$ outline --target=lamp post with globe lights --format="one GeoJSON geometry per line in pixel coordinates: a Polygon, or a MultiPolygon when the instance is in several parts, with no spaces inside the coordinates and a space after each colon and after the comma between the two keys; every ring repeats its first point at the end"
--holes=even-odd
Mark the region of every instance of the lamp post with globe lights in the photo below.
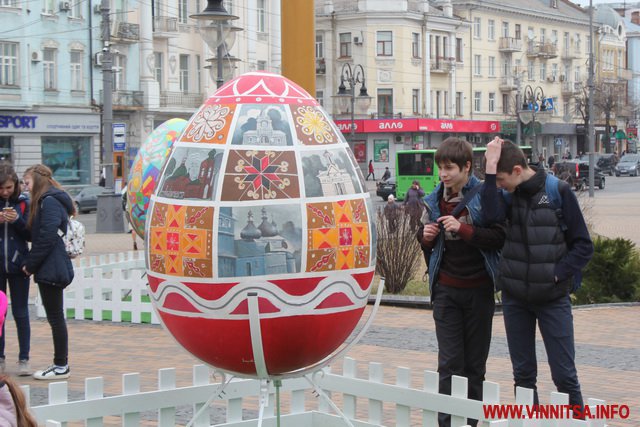
{"type": "Polygon", "coordinates": [[[351,64],[345,63],[342,67],[339,87],[338,92],[334,97],[341,112],[349,110],[351,119],[350,130],[349,145],[352,151],[354,150],[355,128],[355,112],[356,100],[360,109],[367,110],[371,103],[371,98],[368,94],[365,81],[365,70],[359,63],[352,67],[351,64]],[[356,88],[358,85],[360,88],[358,96],[356,96],[356,88]]]}
{"type": "Polygon", "coordinates": [[[544,90],[539,86],[533,87],[527,84],[524,89],[523,98],[523,103],[520,110],[518,112],[519,119],[524,124],[531,124],[532,143],[531,145],[536,151],[538,148],[536,138],[536,123],[543,124],[549,120],[553,110],[552,101],[548,98],[545,97],[544,90]]]}

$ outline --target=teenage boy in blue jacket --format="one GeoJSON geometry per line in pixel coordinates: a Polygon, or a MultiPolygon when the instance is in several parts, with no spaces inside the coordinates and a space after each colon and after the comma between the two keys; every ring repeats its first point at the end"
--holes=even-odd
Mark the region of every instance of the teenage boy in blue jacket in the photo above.
{"type": "MultiPolygon", "coordinates": [[[[580,278],[582,269],[593,255],[593,245],[577,200],[569,185],[546,173],[543,168],[533,169],[528,166],[523,151],[512,142],[496,138],[487,145],[485,185],[482,191],[482,204],[487,219],[502,222],[506,217],[507,223],[506,239],[500,261],[497,288],[502,290],[503,315],[515,385],[536,390],[537,365],[535,343],[536,321],[541,332],[553,380],[558,391],[569,394],[569,404],[582,414],[583,400],[575,366],[575,355],[573,321],[569,293],[580,278]],[[498,191],[498,186],[510,194],[505,196],[498,191]]],[[[533,402],[538,403],[537,391],[533,402]]]]}
{"type": "MultiPolygon", "coordinates": [[[[480,195],[477,190],[461,212],[454,216],[452,214],[457,205],[462,202],[465,195],[481,183],[472,173],[472,146],[466,141],[454,137],[445,139],[435,154],[435,161],[438,165],[441,182],[435,190],[425,198],[428,214],[428,218],[418,232],[418,238],[423,248],[429,255],[429,283],[438,347],[439,392],[443,394],[451,394],[451,375],[468,377],[469,399],[482,400],[482,384],[485,378],[495,304],[494,289],[495,275],[499,258],[498,250],[504,243],[504,228],[497,223],[488,227],[481,210],[480,195]]],[[[442,412],[439,416],[439,427],[450,427],[450,416],[442,412]]],[[[471,425],[477,425],[477,420],[468,420],[471,425]]]]}

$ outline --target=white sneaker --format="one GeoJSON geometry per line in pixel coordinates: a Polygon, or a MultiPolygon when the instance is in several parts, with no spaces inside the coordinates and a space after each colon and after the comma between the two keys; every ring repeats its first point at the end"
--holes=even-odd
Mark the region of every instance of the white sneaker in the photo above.
{"type": "Polygon", "coordinates": [[[28,360],[19,360],[18,363],[18,376],[30,376],[32,373],[30,366],[30,364],[28,360]]]}
{"type": "Polygon", "coordinates": [[[62,366],[52,365],[45,369],[41,371],[37,371],[33,374],[33,378],[39,380],[51,380],[66,379],[70,377],[70,370],[68,366],[62,366]]]}

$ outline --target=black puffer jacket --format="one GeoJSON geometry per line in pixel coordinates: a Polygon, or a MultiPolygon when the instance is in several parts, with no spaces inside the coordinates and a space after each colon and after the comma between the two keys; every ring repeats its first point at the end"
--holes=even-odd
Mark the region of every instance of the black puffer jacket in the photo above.
{"type": "Polygon", "coordinates": [[[17,200],[5,200],[1,207],[13,207],[16,211],[19,217],[12,223],[4,223],[0,225],[0,251],[3,262],[0,271],[6,274],[22,274],[21,267],[28,253],[28,248],[27,241],[30,240],[30,235],[26,227],[26,219],[29,213],[29,204],[28,199],[25,195],[20,195],[17,200]]]}
{"type": "Polygon", "coordinates": [[[43,196],[40,201],[40,210],[34,219],[31,227],[32,243],[31,250],[25,264],[27,271],[34,274],[35,283],[46,284],[63,287],[72,282],[74,275],[73,266],[58,231],[66,233],[69,215],[73,213],[73,203],[69,195],[65,192],[52,186],[43,196]]]}

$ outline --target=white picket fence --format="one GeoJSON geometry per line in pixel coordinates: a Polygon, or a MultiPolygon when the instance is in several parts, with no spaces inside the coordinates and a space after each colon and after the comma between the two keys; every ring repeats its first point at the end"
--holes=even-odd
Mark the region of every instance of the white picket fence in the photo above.
{"type": "MultiPolygon", "coordinates": [[[[185,425],[214,393],[220,397],[193,422],[196,427],[210,426],[211,409],[223,407],[224,414],[213,420],[215,426],[238,427],[257,426],[257,419],[243,419],[243,413],[256,413],[261,384],[260,380],[248,379],[232,380],[220,394],[219,383],[210,383],[210,368],[197,364],[193,369],[193,385],[186,387],[176,387],[175,369],[160,369],[158,379],[158,391],[140,391],[140,375],[135,373],[122,376],[122,395],[104,397],[104,378],[89,378],[85,380],[85,400],[68,402],[68,386],[66,382],[49,383],[48,404],[31,408],[38,421],[52,427],[67,422],[81,422],[90,427],[104,426],[106,416],[111,426],[117,424],[128,427],[141,425],[141,413],[152,411],[158,427],[185,425]],[[176,407],[192,407],[189,414],[177,418],[176,407]]],[[[484,382],[484,402],[467,399],[467,379],[453,376],[451,396],[438,394],[438,373],[429,371],[423,372],[423,389],[411,388],[412,372],[407,368],[396,368],[395,383],[385,383],[383,365],[379,363],[369,363],[364,377],[358,377],[357,361],[345,357],[342,375],[331,373],[326,369],[313,377],[317,385],[332,398],[355,427],[390,425],[403,426],[437,426],[437,412],[452,413],[452,426],[465,426],[467,417],[487,421],[484,425],[492,427],[605,427],[605,420],[591,420],[585,421],[568,419],[552,420],[519,419],[518,420],[484,420],[482,404],[497,404],[501,403],[499,385],[491,382],[484,382]]],[[[283,379],[280,391],[281,426],[319,426],[326,427],[347,425],[343,419],[331,413],[329,404],[315,395],[309,382],[303,378],[283,379]]],[[[262,426],[276,426],[274,387],[270,381],[269,400],[262,426]]],[[[532,405],[533,391],[518,388],[515,404],[532,405]]],[[[549,404],[568,404],[568,395],[552,392],[549,404]]],[[[604,401],[589,399],[588,405],[604,405],[604,401]]],[[[24,386],[25,395],[29,396],[29,388],[24,386]]]]}
{"type": "MultiPolygon", "coordinates": [[[[64,292],[64,301],[65,313],[73,312],[72,318],[83,320],[89,318],[93,320],[108,320],[114,322],[148,323],[159,324],[159,320],[148,298],[147,285],[145,274],[144,251],[131,251],[121,253],[79,258],[74,261],[75,276],[73,281],[64,292]]],[[[39,317],[46,317],[45,311],[39,298],[35,298],[36,312],[39,317]]]]}

